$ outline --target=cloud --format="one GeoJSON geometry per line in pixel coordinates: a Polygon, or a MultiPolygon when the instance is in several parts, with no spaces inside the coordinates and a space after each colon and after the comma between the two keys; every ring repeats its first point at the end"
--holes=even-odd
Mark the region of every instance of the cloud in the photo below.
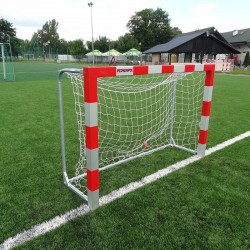
{"type": "MultiPolygon", "coordinates": [[[[73,40],[79,38],[86,40],[91,40],[91,25],[90,8],[87,3],[91,1],[91,0],[45,0],[41,1],[21,0],[2,0],[0,14],[6,19],[12,23],[17,30],[17,36],[21,38],[31,39],[32,34],[43,27],[42,26],[45,22],[54,19],[59,22],[59,26],[58,31],[61,38],[65,38],[67,40],[73,40]],[[33,26],[34,30],[31,29],[33,26]]],[[[124,1],[112,0],[92,0],[94,38],[98,38],[98,36],[106,36],[111,39],[116,39],[120,36],[128,32],[126,25],[132,15],[137,11],[147,8],[154,8],[161,7],[160,0],[128,0],[124,1]]],[[[164,1],[168,3],[169,1],[164,1]]]]}
{"type": "Polygon", "coordinates": [[[194,0],[185,1],[177,0],[128,0],[124,1],[116,0],[45,0],[41,1],[21,0],[1,0],[0,16],[12,23],[17,32],[17,37],[22,38],[31,39],[32,34],[42,27],[45,22],[54,19],[59,22],[58,31],[60,37],[68,40],[72,40],[80,38],[85,40],[91,40],[91,23],[90,8],[87,3],[93,1],[93,20],[94,36],[95,40],[99,36],[105,36],[114,40],[128,32],[126,26],[131,17],[137,11],[147,8],[156,9],[158,6],[168,13],[171,20],[171,26],[179,27],[184,32],[214,26],[221,32],[232,30],[236,28],[246,28],[245,24],[249,14],[249,0],[245,0],[241,7],[230,4],[225,0],[202,0],[198,1],[194,0]]]}
{"type": "MultiPolygon", "coordinates": [[[[134,15],[136,11],[139,11],[146,8],[152,8],[156,9],[160,5],[160,1],[154,0],[128,0],[124,1],[110,0],[103,1],[103,0],[93,1],[94,5],[93,6],[93,13],[94,35],[95,37],[99,36],[106,36],[112,39],[116,39],[120,36],[125,34],[129,30],[127,30],[126,26],[132,15],[134,15]]],[[[85,28],[87,33],[90,26],[90,11],[87,7],[86,17],[83,21],[88,24],[85,28]]]]}
{"type": "Polygon", "coordinates": [[[206,28],[208,27],[215,26],[216,15],[217,11],[217,5],[211,2],[200,3],[198,4],[193,5],[187,3],[183,6],[183,10],[180,12],[174,12],[178,14],[175,17],[174,22],[174,26],[180,27],[180,28],[184,33],[198,29],[206,28]]]}
{"type": "Polygon", "coordinates": [[[200,16],[200,15],[204,16],[206,15],[211,16],[209,15],[214,15],[214,12],[216,8],[216,5],[214,3],[210,2],[211,3],[204,3],[198,4],[192,7],[191,10],[192,14],[197,15],[195,16],[200,16]]]}
{"type": "MultiPolygon", "coordinates": [[[[71,23],[71,27],[74,27],[74,23],[77,23],[75,27],[79,26],[79,21],[77,22],[77,19],[81,19],[81,9],[83,9],[83,1],[79,0],[45,0],[41,1],[21,0],[23,1],[15,0],[3,0],[3,3],[1,3],[1,8],[0,13],[2,17],[12,23],[14,28],[16,28],[18,37],[23,38],[30,39],[33,33],[42,28],[43,24],[47,21],[54,19],[60,23],[71,23]]],[[[72,32],[67,32],[69,38],[72,32]]]]}
{"type": "Polygon", "coordinates": [[[12,22],[16,24],[20,27],[28,27],[26,28],[33,27],[42,27],[43,24],[42,21],[35,18],[30,17],[28,18],[12,18],[12,22]]]}

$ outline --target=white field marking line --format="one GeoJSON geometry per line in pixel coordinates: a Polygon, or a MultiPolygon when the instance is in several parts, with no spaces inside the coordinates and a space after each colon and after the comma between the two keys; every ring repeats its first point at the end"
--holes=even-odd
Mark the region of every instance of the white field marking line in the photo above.
{"type": "Polygon", "coordinates": [[[26,73],[32,74],[43,73],[56,72],[54,71],[41,71],[39,72],[14,72],[17,74],[28,74],[26,73]]]}
{"type": "MultiPolygon", "coordinates": [[[[44,234],[51,231],[72,220],[78,217],[86,214],[91,211],[87,205],[82,205],[77,208],[72,210],[62,215],[57,216],[50,220],[34,226],[32,228],[7,239],[0,245],[0,250],[5,250],[10,249],[26,242],[34,238],[44,234]]],[[[184,160],[183,160],[165,168],[165,169],[160,170],[155,173],[145,177],[138,181],[131,183],[100,198],[100,206],[107,204],[145,185],[155,181],[175,171],[184,167],[201,159],[201,158],[197,156],[193,156],[189,158],[184,160]]],[[[207,150],[205,157],[213,153],[231,145],[250,136],[250,131],[247,132],[226,141],[211,148],[207,150]]]]}
{"type": "Polygon", "coordinates": [[[226,73],[222,73],[223,77],[224,75],[233,76],[239,76],[246,77],[250,77],[250,75],[246,74],[234,74],[226,73]]]}

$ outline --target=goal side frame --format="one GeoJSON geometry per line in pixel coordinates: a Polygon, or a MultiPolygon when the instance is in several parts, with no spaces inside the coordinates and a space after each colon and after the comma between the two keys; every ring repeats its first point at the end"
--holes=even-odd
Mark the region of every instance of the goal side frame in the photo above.
{"type": "Polygon", "coordinates": [[[0,65],[1,69],[2,67],[3,73],[3,81],[15,81],[15,75],[13,63],[13,58],[11,44],[9,40],[9,43],[0,43],[0,52],[2,59],[2,65],[0,65]],[[6,58],[4,51],[5,49],[9,49],[10,57],[10,61],[12,68],[12,74],[13,76],[11,80],[8,80],[6,75],[11,73],[7,72],[6,65],[6,60],[5,56],[6,58]]]}
{"type": "MultiPolygon", "coordinates": [[[[136,75],[159,74],[182,73],[205,71],[204,91],[203,95],[198,143],[197,151],[189,150],[183,147],[173,144],[169,145],[175,147],[195,153],[202,158],[205,154],[206,146],[208,138],[208,127],[211,108],[213,87],[214,84],[215,64],[185,64],[181,65],[159,65],[137,66],[123,66],[93,67],[86,67],[82,70],[76,69],[64,69],[59,71],[58,82],[59,105],[60,117],[61,141],[63,175],[64,183],[87,202],[91,210],[96,209],[99,205],[99,190],[100,186],[99,179],[99,172],[104,169],[117,165],[116,163],[99,169],[98,144],[99,144],[98,137],[98,89],[97,82],[99,77],[112,77],[126,75],[136,75]],[[62,76],[64,72],[77,73],[83,73],[84,102],[85,108],[85,132],[86,154],[86,173],[87,195],[84,194],[71,184],[71,180],[67,177],[66,166],[65,144],[64,135],[63,109],[62,92],[62,76]]],[[[123,160],[123,162],[152,153],[166,147],[165,146],[158,149],[154,149],[145,153],[137,155],[128,159],[123,160]]]]}

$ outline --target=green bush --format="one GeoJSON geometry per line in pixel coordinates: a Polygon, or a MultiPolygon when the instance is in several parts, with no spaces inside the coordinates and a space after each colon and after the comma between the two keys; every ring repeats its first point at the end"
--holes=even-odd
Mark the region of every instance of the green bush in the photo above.
{"type": "Polygon", "coordinates": [[[250,66],[250,63],[249,50],[246,55],[244,60],[243,64],[246,68],[249,64],[250,66]]]}

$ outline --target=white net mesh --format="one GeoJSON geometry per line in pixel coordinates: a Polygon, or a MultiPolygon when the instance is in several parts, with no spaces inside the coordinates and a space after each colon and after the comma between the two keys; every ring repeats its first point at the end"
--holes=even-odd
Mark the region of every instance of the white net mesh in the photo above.
{"type": "MultiPolygon", "coordinates": [[[[145,154],[173,145],[196,152],[198,140],[198,136],[204,85],[205,72],[196,72],[194,73],[152,74],[153,75],[108,77],[98,79],[98,116],[99,138],[99,168],[102,169],[145,154]]],[[[71,179],[72,184],[85,193],[86,189],[85,178],[86,168],[85,145],[85,124],[82,74],[72,73],[68,73],[73,87],[78,127],[80,146],[80,157],[76,167],[75,178],[71,179]]]]}

